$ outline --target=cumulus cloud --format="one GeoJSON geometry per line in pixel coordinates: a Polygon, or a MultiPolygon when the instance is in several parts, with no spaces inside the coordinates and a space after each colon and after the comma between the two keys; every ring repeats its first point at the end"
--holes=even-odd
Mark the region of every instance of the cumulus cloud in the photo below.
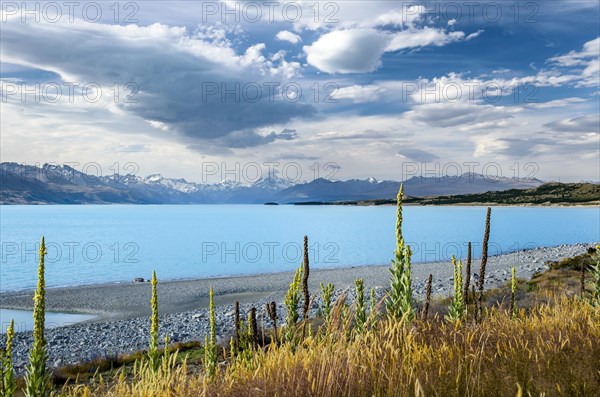
{"type": "Polygon", "coordinates": [[[390,10],[372,19],[363,20],[354,27],[336,30],[323,34],[312,44],[303,47],[309,64],[324,72],[341,74],[371,72],[377,69],[381,64],[381,58],[384,53],[430,46],[444,46],[455,42],[474,39],[481,34],[483,29],[468,35],[461,31],[448,31],[444,28],[428,26],[425,20],[426,9],[422,6],[414,5],[406,5],[402,8],[390,10]]]}
{"type": "Polygon", "coordinates": [[[276,38],[281,41],[287,41],[293,44],[296,44],[302,41],[302,38],[298,35],[289,31],[285,30],[277,33],[276,38]]]}
{"type": "Polygon", "coordinates": [[[304,47],[308,63],[322,71],[329,73],[354,73],[371,72],[378,68],[380,64],[380,58],[386,50],[388,39],[385,35],[374,29],[349,29],[347,30],[339,30],[327,33],[323,35],[315,42],[311,45],[304,47]]]}
{"type": "Polygon", "coordinates": [[[288,101],[266,87],[247,87],[248,81],[276,82],[289,77],[299,66],[280,57],[268,60],[264,55],[265,44],[252,45],[240,55],[221,38],[217,44],[190,33],[184,28],[155,24],[148,26],[129,25],[125,26],[87,23],[77,20],[73,23],[24,23],[11,17],[3,25],[1,54],[3,61],[57,73],[64,81],[83,84],[94,83],[105,88],[105,93],[116,84],[121,88],[129,84],[137,89],[134,102],[126,103],[121,99],[111,108],[134,115],[146,121],[160,132],[173,134],[181,140],[191,144],[199,140],[212,140],[211,146],[217,144],[252,146],[289,138],[289,134],[262,135],[254,131],[261,128],[283,124],[294,118],[312,116],[315,110],[312,106],[288,101]]]}

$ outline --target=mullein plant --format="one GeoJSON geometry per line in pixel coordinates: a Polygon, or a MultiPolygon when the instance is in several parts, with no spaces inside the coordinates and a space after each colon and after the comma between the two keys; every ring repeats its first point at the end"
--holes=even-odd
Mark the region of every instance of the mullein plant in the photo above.
{"type": "Polygon", "coordinates": [[[274,302],[268,303],[266,305],[266,310],[269,317],[273,323],[274,331],[274,338],[276,343],[279,344],[278,332],[277,325],[277,321],[278,317],[277,312],[277,307],[276,302],[272,301],[274,302]]]}
{"type": "Polygon", "coordinates": [[[153,270],[151,282],[152,289],[151,296],[151,308],[152,312],[151,316],[150,343],[148,355],[149,365],[152,371],[157,372],[160,365],[160,361],[159,359],[160,355],[158,347],[158,334],[159,326],[158,307],[157,284],[156,272],[153,270]]]}
{"type": "Polygon", "coordinates": [[[310,308],[310,297],[308,284],[309,274],[309,265],[308,242],[308,237],[304,235],[304,258],[303,265],[302,284],[302,288],[304,300],[303,307],[303,318],[305,321],[308,317],[310,308]]]}
{"type": "Polygon", "coordinates": [[[367,319],[366,314],[366,310],[364,298],[364,283],[363,279],[355,279],[356,290],[355,313],[355,328],[357,333],[361,333],[364,329],[367,319]]]}
{"type": "Polygon", "coordinates": [[[14,320],[11,319],[11,321],[7,330],[7,336],[6,347],[2,357],[1,366],[2,364],[2,384],[0,390],[2,396],[11,397],[13,396],[16,390],[16,385],[13,365],[12,360],[12,349],[14,337],[14,320]]]}
{"type": "Polygon", "coordinates": [[[397,198],[397,211],[396,234],[397,247],[395,253],[395,258],[392,262],[391,275],[391,287],[386,304],[387,312],[393,319],[411,321],[414,315],[414,309],[412,292],[411,271],[411,251],[409,246],[405,246],[402,234],[402,207],[403,185],[401,185],[397,198]]]}
{"type": "Polygon", "coordinates": [[[462,319],[466,313],[466,307],[464,301],[463,294],[463,290],[462,273],[463,269],[462,260],[457,262],[455,257],[452,256],[453,273],[454,277],[453,278],[454,282],[452,299],[449,308],[449,312],[445,319],[451,322],[456,322],[462,319]]]}
{"type": "Polygon", "coordinates": [[[465,306],[468,305],[469,301],[468,296],[469,298],[469,289],[471,276],[471,272],[472,250],[471,243],[470,241],[468,242],[467,255],[466,269],[465,276],[465,281],[464,279],[465,284],[463,294],[464,302],[465,306]]]}
{"type": "Polygon", "coordinates": [[[216,338],[216,324],[214,304],[214,292],[211,286],[209,294],[209,312],[210,332],[210,336],[205,336],[204,357],[204,362],[206,374],[206,379],[211,381],[215,379],[217,370],[217,364],[218,358],[216,338]]]}
{"type": "Polygon", "coordinates": [[[48,358],[47,344],[44,336],[45,320],[45,255],[47,254],[44,237],[42,237],[39,253],[38,282],[34,297],[34,308],[33,312],[34,326],[33,336],[34,340],[29,357],[29,363],[26,369],[25,380],[25,388],[24,392],[26,397],[41,397],[46,396],[51,378],[46,365],[48,358]]]}
{"type": "Polygon", "coordinates": [[[597,306],[595,307],[600,307],[600,245],[596,245],[596,264],[591,267],[592,285],[592,290],[591,301],[592,305],[597,306]]]}
{"type": "Polygon", "coordinates": [[[486,268],[488,257],[488,246],[490,234],[491,209],[489,206],[487,210],[485,228],[482,249],[482,256],[480,269],[478,283],[478,290],[479,294],[478,297],[476,313],[476,321],[481,321],[483,314],[483,295],[485,283],[485,276],[486,268]]]}
{"type": "Polygon", "coordinates": [[[429,274],[428,279],[426,285],[426,296],[424,305],[421,318],[423,321],[427,321],[429,309],[431,303],[432,287],[432,282],[433,278],[432,274],[429,274]]]}
{"type": "Polygon", "coordinates": [[[516,295],[515,297],[517,281],[516,276],[516,267],[512,266],[511,279],[511,293],[509,311],[510,316],[515,317],[516,317],[517,310],[516,305],[516,295]]]}
{"type": "Polygon", "coordinates": [[[322,315],[324,316],[325,324],[329,321],[331,313],[331,303],[333,293],[335,288],[333,284],[329,283],[325,286],[322,282],[320,285],[321,286],[323,306],[322,307],[322,315]]]}
{"type": "Polygon", "coordinates": [[[300,287],[302,276],[302,265],[296,271],[292,282],[289,287],[284,303],[288,311],[286,319],[286,340],[291,342],[294,336],[295,326],[299,318],[298,310],[300,299],[300,287]]]}

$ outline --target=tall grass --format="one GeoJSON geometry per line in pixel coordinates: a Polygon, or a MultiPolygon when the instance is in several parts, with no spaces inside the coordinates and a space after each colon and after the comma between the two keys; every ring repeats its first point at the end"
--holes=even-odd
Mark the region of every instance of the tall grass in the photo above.
{"type": "MultiPolygon", "coordinates": [[[[461,396],[512,396],[521,388],[523,395],[565,395],[596,396],[600,389],[597,364],[600,357],[600,325],[598,309],[580,300],[556,297],[553,302],[536,307],[527,315],[512,321],[508,312],[496,310],[482,324],[464,323],[458,326],[438,321],[416,321],[410,326],[404,322],[385,317],[375,330],[368,330],[350,340],[333,333],[323,338],[307,337],[297,349],[291,349],[286,344],[256,351],[252,367],[235,361],[213,383],[205,384],[199,377],[187,375],[186,369],[178,368],[158,378],[149,372],[137,373],[131,379],[93,385],[91,391],[94,396],[228,396],[412,396],[417,386],[426,395],[461,396]]],[[[83,396],[83,387],[65,393],[70,396],[83,396]]]]}

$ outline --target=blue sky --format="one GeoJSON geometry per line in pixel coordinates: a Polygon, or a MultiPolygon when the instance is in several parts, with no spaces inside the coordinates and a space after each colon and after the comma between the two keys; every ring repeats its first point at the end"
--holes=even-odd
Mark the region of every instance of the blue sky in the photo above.
{"type": "MultiPolygon", "coordinates": [[[[105,175],[111,165],[133,163],[141,176],[155,172],[196,181],[206,181],[205,164],[216,164],[225,171],[259,163],[263,171],[274,168],[284,177],[290,165],[302,172],[300,179],[308,180],[315,176],[314,167],[325,172],[333,163],[338,179],[360,178],[399,179],[421,174],[467,171],[565,181],[600,180],[599,114],[600,50],[598,1],[513,1],[464,2],[341,1],[251,2],[81,2],[70,11],[64,3],[28,3],[25,9],[20,2],[2,2],[0,78],[2,82],[1,161],[39,163],[100,164],[105,175]]],[[[222,172],[212,176],[222,180],[222,172]]]]}

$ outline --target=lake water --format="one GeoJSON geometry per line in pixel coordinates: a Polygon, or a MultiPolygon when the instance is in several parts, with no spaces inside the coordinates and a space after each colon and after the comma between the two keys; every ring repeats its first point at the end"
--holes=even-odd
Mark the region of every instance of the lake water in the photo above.
{"type": "MultiPolygon", "coordinates": [[[[5,333],[12,318],[15,324],[15,332],[33,331],[33,320],[32,311],[18,310],[0,309],[0,333],[5,333]]],[[[66,313],[46,312],[45,319],[46,328],[53,328],[73,324],[91,319],[96,317],[92,315],[74,314],[66,313]]]]}
{"type": "MultiPolygon", "coordinates": [[[[135,277],[150,278],[153,269],[160,279],[194,278],[264,273],[292,270],[302,262],[302,239],[305,234],[309,236],[311,267],[335,267],[389,263],[395,247],[395,207],[218,205],[180,206],[125,206],[85,206],[0,206],[1,253],[0,272],[0,292],[35,288],[36,283],[39,241],[43,234],[47,242],[46,281],[49,287],[114,282],[131,282],[135,277]]],[[[493,209],[490,244],[490,254],[516,251],[520,249],[600,240],[600,208],[498,207],[493,209]]],[[[480,255],[486,208],[482,207],[410,207],[404,207],[404,237],[413,249],[413,262],[448,260],[454,255],[465,258],[467,241],[473,241],[475,258],[480,255]]]]}

